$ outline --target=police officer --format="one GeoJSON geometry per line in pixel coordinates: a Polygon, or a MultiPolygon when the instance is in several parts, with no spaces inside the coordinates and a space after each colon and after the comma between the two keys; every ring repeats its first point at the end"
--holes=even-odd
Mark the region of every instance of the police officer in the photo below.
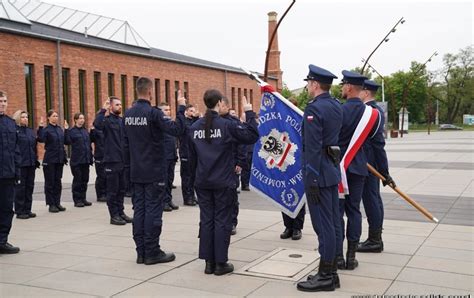
{"type": "Polygon", "coordinates": [[[14,113],[13,118],[17,124],[18,140],[21,156],[20,168],[21,176],[21,182],[15,186],[15,209],[16,217],[20,219],[36,218],[36,213],[31,212],[32,204],[32,196],[34,188],[35,173],[36,169],[40,167],[40,163],[37,159],[37,142],[34,130],[28,127],[28,115],[26,111],[19,110],[14,113]]]}
{"type": "Polygon", "coordinates": [[[189,130],[188,134],[191,140],[189,147],[191,166],[196,172],[195,187],[199,202],[200,213],[199,246],[199,258],[206,260],[205,274],[222,275],[233,271],[234,267],[228,260],[228,251],[232,226],[232,213],[235,196],[236,181],[235,176],[235,156],[231,153],[236,144],[254,144],[258,139],[258,131],[254,113],[251,106],[243,96],[243,109],[246,114],[247,123],[239,123],[225,119],[218,115],[221,108],[223,96],[218,90],[211,89],[204,92],[204,102],[207,108],[204,118],[199,119],[189,130]]]}
{"type": "Polygon", "coordinates": [[[254,145],[246,145],[245,147],[246,157],[244,167],[242,168],[241,179],[241,190],[244,191],[250,191],[249,185],[250,179],[250,174],[252,162],[253,152],[254,145]]]}
{"type": "MultiPolygon", "coordinates": [[[[384,112],[377,104],[374,98],[377,91],[380,86],[376,82],[369,80],[365,80],[360,96],[364,104],[368,105],[378,110],[380,116],[379,121],[376,125],[376,129],[374,133],[368,137],[364,145],[363,149],[367,157],[367,161],[381,173],[387,179],[383,182],[384,186],[389,184],[395,187],[395,183],[389,174],[387,156],[385,150],[385,139],[383,134],[385,121],[384,112]]],[[[369,227],[368,239],[358,245],[357,252],[383,252],[383,247],[382,234],[384,210],[382,199],[380,193],[379,179],[371,173],[367,177],[363,188],[362,199],[369,227]]]]}
{"type": "MultiPolygon", "coordinates": [[[[164,211],[168,212],[179,209],[179,206],[175,204],[172,200],[172,189],[174,178],[175,171],[175,167],[177,160],[177,144],[176,137],[172,135],[165,133],[164,136],[164,149],[166,164],[166,170],[167,176],[165,190],[165,196],[163,200],[164,207],[163,208],[164,211]]],[[[163,102],[159,104],[159,107],[167,118],[171,119],[171,111],[170,107],[168,103],[163,102]]]]}
{"type": "MultiPolygon", "coordinates": [[[[194,187],[195,173],[192,172],[189,167],[189,151],[188,147],[189,143],[189,139],[186,134],[179,137],[179,146],[180,168],[181,183],[183,200],[184,205],[191,206],[195,206],[197,202],[195,195],[194,187]]],[[[196,110],[193,105],[187,104],[185,111],[185,124],[188,129],[197,119],[195,116],[196,110]]]]}
{"type": "Polygon", "coordinates": [[[41,118],[37,135],[38,137],[38,141],[45,144],[45,151],[43,159],[43,170],[45,181],[45,190],[46,204],[49,205],[49,212],[54,213],[67,210],[60,203],[61,198],[63,167],[68,164],[66,153],[64,147],[64,133],[62,128],[58,124],[58,114],[53,110],[49,110],[47,113],[48,126],[44,127],[43,117],[41,118]]]}
{"type": "MultiPolygon", "coordinates": [[[[240,176],[242,169],[245,165],[246,152],[245,151],[247,145],[241,144],[234,144],[232,149],[232,153],[234,157],[235,167],[235,191],[231,191],[234,198],[233,202],[232,221],[232,226],[231,235],[235,235],[237,232],[236,228],[238,223],[239,204],[238,195],[238,188],[240,180],[240,176]]],[[[228,98],[224,97],[223,96],[220,107],[219,114],[222,118],[235,123],[236,125],[241,123],[240,119],[236,117],[236,111],[231,108],[228,98]]]]}
{"type": "Polygon", "coordinates": [[[340,286],[335,264],[335,248],[337,239],[340,235],[338,204],[338,194],[337,187],[340,180],[339,155],[337,144],[342,122],[342,109],[338,100],[332,97],[329,93],[333,79],[337,78],[333,73],[314,65],[309,65],[309,73],[306,78],[308,93],[314,98],[308,104],[304,111],[303,128],[303,170],[305,191],[313,228],[318,236],[320,260],[318,274],[308,277],[307,281],[297,283],[297,289],[303,291],[333,291],[340,286]]]}
{"type": "Polygon", "coordinates": [[[124,127],[121,115],[122,109],[121,100],[116,97],[112,96],[109,98],[110,108],[106,111],[101,111],[99,116],[96,120],[96,127],[103,131],[104,137],[104,163],[106,174],[107,196],[107,203],[111,219],[109,224],[118,225],[124,225],[132,222],[132,219],[124,213],[124,201],[125,189],[124,164],[123,154],[124,136],[124,127]]]}
{"type": "MultiPolygon", "coordinates": [[[[367,159],[364,151],[361,147],[356,153],[351,162],[347,166],[346,174],[349,190],[349,195],[339,202],[340,208],[340,220],[343,233],[343,236],[337,246],[337,261],[339,269],[354,270],[358,265],[356,258],[356,251],[361,236],[362,220],[360,209],[360,204],[365,180],[368,174],[367,163],[367,159]],[[348,242],[346,256],[346,260],[344,260],[343,253],[343,244],[344,234],[348,242]],[[347,227],[345,230],[344,219],[344,212],[347,217],[347,227]]],[[[339,144],[341,148],[342,157],[348,149],[349,144],[362,117],[366,107],[359,97],[364,82],[367,78],[360,74],[354,72],[343,70],[342,91],[342,97],[347,100],[343,107],[343,125],[339,137],[339,144]]]]}
{"type": "Polygon", "coordinates": [[[96,173],[95,188],[98,203],[99,202],[107,202],[106,193],[106,178],[105,167],[103,162],[104,154],[104,150],[103,131],[97,127],[97,121],[103,121],[103,116],[110,106],[110,101],[106,100],[102,108],[97,115],[95,121],[94,119],[93,127],[90,132],[90,139],[93,144],[94,142],[94,161],[96,173]]]}
{"type": "Polygon", "coordinates": [[[72,194],[75,208],[76,207],[92,206],[91,202],[87,201],[86,196],[87,190],[87,186],[89,179],[89,166],[93,164],[91,143],[88,131],[84,126],[85,118],[82,113],[75,113],[74,118],[75,125],[71,129],[65,120],[65,145],[71,145],[72,151],[70,161],[71,172],[73,176],[72,189],[72,194]]]}
{"type": "Polygon", "coordinates": [[[125,165],[130,168],[130,180],[132,184],[134,216],[133,225],[133,237],[136,245],[137,263],[149,265],[174,261],[175,257],[174,253],[165,253],[160,247],[160,236],[162,229],[162,222],[163,202],[167,177],[164,150],[164,137],[165,133],[177,136],[183,134],[185,129],[184,120],[185,99],[178,91],[178,114],[175,122],[166,117],[160,109],[151,106],[150,101],[153,93],[153,83],[149,78],[141,77],[136,82],[137,101],[131,108],[126,111],[124,119],[125,127],[125,138],[124,149],[125,165]]]}
{"type": "Polygon", "coordinates": [[[18,253],[20,249],[7,242],[9,233],[11,229],[14,212],[13,207],[15,192],[15,183],[19,183],[20,179],[20,152],[18,144],[18,139],[15,121],[6,115],[6,112],[8,104],[6,92],[0,90],[0,178],[0,254],[13,254],[18,253]]]}

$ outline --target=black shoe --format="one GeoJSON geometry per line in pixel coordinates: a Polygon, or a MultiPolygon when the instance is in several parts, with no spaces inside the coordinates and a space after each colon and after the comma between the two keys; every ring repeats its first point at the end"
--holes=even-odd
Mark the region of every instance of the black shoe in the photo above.
{"type": "Polygon", "coordinates": [[[294,229],[293,231],[292,238],[291,236],[292,240],[300,240],[302,238],[302,234],[301,230],[297,229],[294,229]]]}
{"type": "Polygon", "coordinates": [[[173,210],[171,206],[167,203],[164,203],[163,211],[166,212],[171,212],[173,210]]]}
{"type": "Polygon", "coordinates": [[[199,203],[199,201],[195,198],[194,197],[193,201],[197,206],[199,203]]]}
{"type": "Polygon", "coordinates": [[[165,263],[174,261],[176,257],[175,257],[174,253],[166,253],[162,251],[159,251],[161,252],[157,255],[159,256],[146,258],[144,260],[144,264],[147,265],[151,265],[159,263],[165,263]]]}
{"type": "Polygon", "coordinates": [[[30,219],[31,218],[35,218],[37,215],[35,213],[31,212],[30,211],[28,215],[30,219]]]}
{"type": "Polygon", "coordinates": [[[179,206],[173,203],[175,202],[171,201],[170,201],[168,205],[174,210],[178,210],[179,208],[179,206]]]}
{"type": "Polygon", "coordinates": [[[86,200],[83,201],[84,206],[91,206],[92,204],[92,203],[86,200]]]}
{"type": "Polygon", "coordinates": [[[284,232],[280,234],[280,238],[283,239],[287,239],[292,237],[293,231],[291,229],[287,228],[285,228],[284,232]]]}
{"type": "Polygon", "coordinates": [[[171,186],[172,189],[176,189],[178,187],[174,185],[171,186]]]}
{"type": "Polygon", "coordinates": [[[119,216],[115,216],[110,219],[110,224],[115,225],[125,225],[126,223],[126,221],[119,216]]]}
{"type": "Polygon", "coordinates": [[[332,273],[332,268],[333,262],[328,262],[320,261],[319,269],[317,274],[312,276],[306,281],[299,282],[297,285],[297,289],[301,291],[313,292],[324,291],[335,291],[335,282],[332,273]]]}
{"type": "Polygon", "coordinates": [[[49,212],[54,213],[58,213],[59,211],[58,207],[54,205],[50,205],[49,208],[49,212]]]}
{"type": "Polygon", "coordinates": [[[81,207],[81,208],[85,206],[86,205],[82,202],[78,202],[73,204],[75,205],[73,206],[77,207],[81,207]]]}
{"type": "Polygon", "coordinates": [[[214,271],[214,275],[218,276],[233,272],[234,271],[234,267],[232,263],[227,262],[225,263],[216,263],[216,266],[214,271]]]}
{"type": "Polygon", "coordinates": [[[105,197],[99,197],[98,199],[97,197],[97,202],[107,202],[107,198],[105,197]]]}
{"type": "Polygon", "coordinates": [[[237,232],[236,227],[235,225],[232,226],[231,235],[236,235],[237,232]]]}
{"type": "Polygon", "coordinates": [[[144,264],[144,257],[142,256],[137,256],[136,263],[139,264],[144,264]]]}
{"type": "Polygon", "coordinates": [[[17,214],[16,218],[21,219],[28,219],[30,218],[28,214],[17,214]]]}
{"type": "Polygon", "coordinates": [[[20,248],[19,247],[15,247],[9,243],[7,242],[8,243],[0,244],[0,254],[15,254],[19,252],[20,250],[20,248]]]}
{"type": "Polygon", "coordinates": [[[344,259],[343,255],[336,255],[336,261],[335,259],[337,269],[342,270],[344,270],[346,267],[345,259],[344,259]]]}
{"type": "Polygon", "coordinates": [[[237,191],[237,194],[239,194],[241,193],[241,191],[237,189],[236,193],[237,191]]]}
{"type": "Polygon", "coordinates": [[[206,263],[204,273],[207,274],[213,274],[215,270],[216,266],[215,262],[211,261],[206,261],[206,263]]]}
{"type": "Polygon", "coordinates": [[[196,206],[196,202],[193,200],[186,200],[185,202],[184,200],[184,205],[189,206],[196,206]]]}
{"type": "Polygon", "coordinates": [[[125,214],[121,214],[120,217],[127,223],[131,223],[133,222],[133,218],[130,217],[125,214]]]}
{"type": "Polygon", "coordinates": [[[337,267],[337,263],[335,258],[332,263],[332,274],[334,279],[335,287],[336,288],[340,288],[340,281],[339,277],[337,273],[338,268],[337,267]]]}
{"type": "Polygon", "coordinates": [[[250,191],[249,186],[242,186],[241,190],[244,191],[250,191]]]}
{"type": "Polygon", "coordinates": [[[59,204],[56,206],[60,212],[66,211],[66,208],[59,204]]]}
{"type": "Polygon", "coordinates": [[[346,254],[346,270],[353,270],[358,267],[358,262],[356,259],[356,252],[358,244],[358,241],[349,241],[348,244],[348,246],[346,254]]]}
{"type": "Polygon", "coordinates": [[[381,236],[382,230],[381,228],[376,230],[370,230],[369,228],[369,236],[367,240],[363,242],[358,244],[357,251],[357,252],[368,253],[380,253],[384,250],[383,243],[381,236]]]}
{"type": "Polygon", "coordinates": [[[130,192],[126,192],[124,196],[127,197],[132,197],[132,193],[130,192]]]}

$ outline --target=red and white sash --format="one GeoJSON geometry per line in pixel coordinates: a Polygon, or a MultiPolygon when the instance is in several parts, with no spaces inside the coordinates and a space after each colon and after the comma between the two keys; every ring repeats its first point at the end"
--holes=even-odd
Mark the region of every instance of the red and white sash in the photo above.
{"type": "Polygon", "coordinates": [[[341,177],[341,181],[338,186],[339,195],[342,199],[344,196],[349,194],[349,189],[347,180],[346,171],[355,156],[363,144],[374,125],[377,119],[378,115],[378,110],[366,105],[365,104],[365,109],[361,119],[358,124],[351,139],[348,147],[340,163],[341,177]]]}

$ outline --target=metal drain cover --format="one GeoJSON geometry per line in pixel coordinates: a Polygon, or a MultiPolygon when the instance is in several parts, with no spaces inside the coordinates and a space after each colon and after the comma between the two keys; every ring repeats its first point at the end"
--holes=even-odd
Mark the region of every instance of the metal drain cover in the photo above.
{"type": "Polygon", "coordinates": [[[258,259],[235,272],[237,274],[247,275],[292,281],[298,281],[316,268],[319,258],[319,254],[313,251],[308,250],[304,250],[284,248],[277,248],[277,249],[258,259]]]}

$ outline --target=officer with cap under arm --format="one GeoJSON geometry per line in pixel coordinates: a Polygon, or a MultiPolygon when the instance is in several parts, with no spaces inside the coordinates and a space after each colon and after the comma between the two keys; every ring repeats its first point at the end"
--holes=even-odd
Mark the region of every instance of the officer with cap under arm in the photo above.
{"type": "Polygon", "coordinates": [[[329,71],[314,65],[309,65],[309,73],[306,79],[308,92],[313,98],[305,108],[303,122],[303,162],[302,162],[305,191],[313,228],[318,236],[320,259],[319,269],[316,275],[308,276],[307,281],[297,283],[297,289],[303,291],[334,291],[336,287],[340,287],[339,279],[336,271],[335,260],[336,242],[340,235],[338,203],[338,184],[341,179],[339,167],[339,156],[338,139],[343,119],[343,114],[340,102],[329,94],[332,82],[337,77],[329,71]]]}

